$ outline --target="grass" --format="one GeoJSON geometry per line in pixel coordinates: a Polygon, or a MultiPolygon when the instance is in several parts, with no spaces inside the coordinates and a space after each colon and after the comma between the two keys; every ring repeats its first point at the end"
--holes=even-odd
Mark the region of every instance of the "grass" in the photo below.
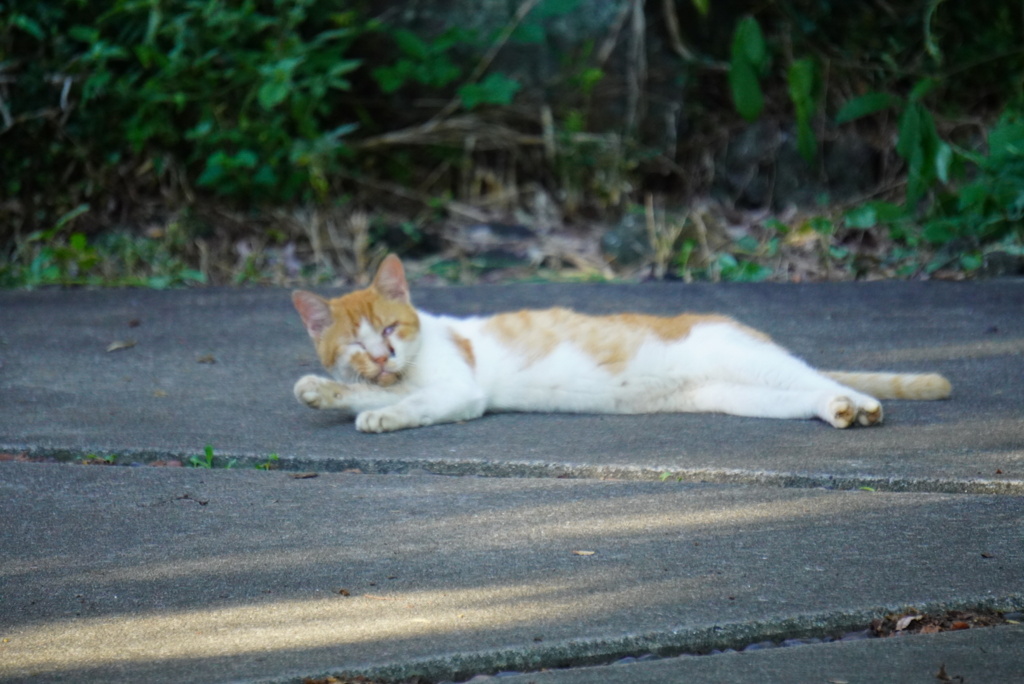
{"type": "Polygon", "coordinates": [[[195,455],[190,457],[188,461],[192,467],[199,468],[213,469],[217,467],[222,467],[226,469],[233,468],[237,463],[237,459],[231,459],[221,466],[218,466],[212,445],[206,445],[202,456],[195,455]]]}

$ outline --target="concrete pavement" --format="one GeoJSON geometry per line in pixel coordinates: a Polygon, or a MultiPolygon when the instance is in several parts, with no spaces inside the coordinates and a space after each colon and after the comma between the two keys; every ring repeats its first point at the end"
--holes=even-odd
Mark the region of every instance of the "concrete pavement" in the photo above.
{"type": "MultiPolygon", "coordinates": [[[[889,402],[883,427],[837,431],[817,422],[756,420],[722,416],[599,416],[499,415],[468,423],[375,436],[358,434],[349,422],[302,408],[290,397],[293,380],[316,369],[313,350],[283,290],[0,292],[0,452],[71,458],[90,453],[114,455],[122,463],[190,456],[212,445],[220,465],[237,458],[233,469],[136,468],[0,462],[0,679],[7,681],[301,681],[304,676],[359,672],[396,678],[419,674],[435,681],[492,673],[610,662],[627,655],[689,653],[790,636],[842,634],[887,611],[985,606],[1018,611],[1024,602],[1024,282],[781,285],[530,285],[413,291],[423,309],[452,313],[478,313],[529,306],[564,305],[588,311],[721,311],[761,329],[812,362],[831,369],[936,370],[952,379],[955,396],[947,402],[889,402]],[[279,471],[255,470],[277,453],[279,471]]],[[[835,679],[862,658],[868,675],[885,662],[909,677],[942,653],[960,653],[967,682],[1024,680],[1019,628],[1000,627],[950,634],[837,644],[524,675],[509,681],[708,681],[737,681],[757,657],[783,681],[829,681],[807,663],[836,662],[835,679]]]]}

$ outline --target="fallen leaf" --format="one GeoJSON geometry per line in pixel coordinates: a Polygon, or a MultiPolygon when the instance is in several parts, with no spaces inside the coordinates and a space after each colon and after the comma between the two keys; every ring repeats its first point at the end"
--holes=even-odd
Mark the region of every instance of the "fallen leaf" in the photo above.
{"type": "Polygon", "coordinates": [[[344,588],[339,588],[337,591],[338,594],[342,596],[347,597],[351,596],[351,595],[350,591],[344,588]]]}
{"type": "Polygon", "coordinates": [[[136,344],[135,340],[128,339],[126,340],[115,341],[109,344],[106,349],[107,353],[133,348],[136,344]]]}
{"type": "Polygon", "coordinates": [[[931,634],[938,633],[942,631],[940,626],[936,624],[929,624],[922,627],[919,633],[922,634],[931,634]]]}
{"type": "Polygon", "coordinates": [[[980,554],[982,558],[989,559],[993,558],[995,556],[992,554],[984,552],[980,554]]]}
{"type": "Polygon", "coordinates": [[[941,681],[953,681],[948,675],[945,668],[944,663],[940,665],[938,672],[934,676],[941,681]]]}
{"type": "Polygon", "coordinates": [[[955,621],[951,623],[950,628],[952,630],[962,630],[970,628],[970,624],[965,621],[955,621]]]}
{"type": "Polygon", "coordinates": [[[168,396],[168,393],[166,391],[158,389],[153,391],[152,395],[159,398],[168,396]]]}
{"type": "Polygon", "coordinates": [[[919,620],[924,616],[920,615],[908,615],[899,619],[896,625],[896,631],[902,631],[906,629],[915,621],[919,620]]]}
{"type": "Polygon", "coordinates": [[[0,453],[0,461],[28,461],[29,459],[27,453],[0,453]]]}
{"type": "Polygon", "coordinates": [[[128,326],[129,328],[133,328],[137,327],[141,325],[141,321],[138,319],[132,319],[128,321],[128,326]]]}
{"type": "Polygon", "coordinates": [[[584,556],[591,556],[596,554],[596,551],[580,550],[573,550],[572,553],[573,555],[584,556]]]}
{"type": "Polygon", "coordinates": [[[291,478],[296,479],[309,479],[318,477],[319,474],[315,472],[306,472],[304,473],[295,473],[290,475],[291,478]]]}
{"type": "Polygon", "coordinates": [[[207,354],[197,358],[197,363],[208,364],[213,364],[217,362],[214,356],[207,354]]]}

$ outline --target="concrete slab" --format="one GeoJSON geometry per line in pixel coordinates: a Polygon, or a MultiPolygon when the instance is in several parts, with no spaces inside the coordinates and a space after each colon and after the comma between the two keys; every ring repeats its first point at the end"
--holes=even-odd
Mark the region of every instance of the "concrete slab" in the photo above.
{"type": "Polygon", "coordinates": [[[658,482],[329,474],[303,480],[283,472],[86,466],[0,462],[0,678],[4,681],[65,682],[296,681],[303,676],[346,671],[455,680],[476,674],[600,661],[650,651],[698,651],[773,638],[834,633],[863,626],[882,610],[974,604],[1016,608],[1024,602],[1024,547],[1021,543],[1024,497],[788,489],[658,482]]]}
{"type": "Polygon", "coordinates": [[[818,423],[700,415],[610,416],[500,415],[461,425],[447,425],[386,435],[361,435],[348,422],[298,406],[290,389],[300,375],[318,370],[311,346],[284,290],[0,292],[0,448],[111,452],[136,454],[199,453],[208,443],[227,455],[256,458],[275,452],[298,467],[392,472],[417,468],[448,473],[649,477],[668,471],[690,480],[939,491],[1024,492],[1024,382],[1024,281],[975,283],[889,283],[790,285],[543,285],[434,289],[413,293],[419,305],[431,310],[463,315],[529,306],[565,305],[597,313],[626,310],[669,313],[685,310],[725,312],[765,331],[818,366],[847,369],[938,370],[954,382],[954,399],[944,402],[888,402],[886,424],[880,429],[836,431],[818,423]],[[107,353],[108,344],[131,340],[134,347],[107,353]]]}
{"type": "Polygon", "coordinates": [[[507,684],[591,684],[611,682],[618,684],[663,684],[667,682],[699,682],[703,684],[793,684],[800,682],[862,683],[895,682],[902,684],[936,684],[940,682],[969,682],[973,684],[1006,684],[1024,681],[1024,626],[1014,626],[926,635],[825,644],[703,657],[686,657],[630,664],[533,673],[492,680],[507,684]]]}
{"type": "MultiPolygon", "coordinates": [[[[645,652],[672,654],[858,628],[886,610],[1024,606],[1024,315],[1024,281],[999,282],[772,285],[517,286],[429,289],[414,295],[427,310],[463,314],[556,304],[593,312],[719,310],[765,331],[816,365],[836,369],[940,371],[954,383],[954,398],[945,402],[889,402],[884,427],[838,431],[814,421],[775,421],[704,415],[631,416],[509,415],[387,435],[361,435],[349,422],[299,406],[290,395],[295,379],[317,369],[313,351],[284,290],[0,292],[0,453],[118,454],[120,463],[201,453],[205,445],[240,462],[234,470],[112,467],[0,462],[0,680],[42,682],[296,681],[322,673],[363,672],[396,678],[417,672],[436,681],[490,672],[600,663],[645,652]],[[288,473],[252,470],[274,452],[288,473]],[[296,470],[318,471],[317,478],[295,479],[296,470]],[[497,477],[442,477],[429,472],[497,477]]],[[[805,647],[754,655],[778,681],[804,681],[814,652],[842,679],[859,658],[870,677],[846,681],[880,681],[885,661],[931,668],[947,653],[960,653],[971,681],[987,681],[975,664],[980,635],[926,638],[893,657],[893,646],[805,647]]],[[[740,682],[749,660],[718,657],[677,660],[681,679],[740,682]]],[[[1019,630],[991,629],[994,674],[1014,676],[1019,630]]],[[[569,677],[603,676],[604,669],[535,675],[569,677]]],[[[645,667],[616,666],[644,681],[645,667]]],[[[916,681],[909,665],[897,670],[901,681],[916,681]]]]}

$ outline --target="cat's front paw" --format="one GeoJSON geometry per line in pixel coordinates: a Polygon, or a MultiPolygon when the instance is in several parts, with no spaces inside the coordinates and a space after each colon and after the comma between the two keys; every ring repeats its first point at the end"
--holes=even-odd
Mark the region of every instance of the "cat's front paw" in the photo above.
{"type": "Polygon", "coordinates": [[[411,427],[416,427],[396,411],[388,408],[384,409],[363,411],[356,416],[355,427],[362,432],[379,433],[393,431],[411,427]]]}
{"type": "Polygon", "coordinates": [[[344,408],[344,401],[345,387],[329,379],[313,375],[307,375],[299,379],[294,387],[294,393],[297,400],[308,407],[316,409],[331,409],[344,408]]]}

